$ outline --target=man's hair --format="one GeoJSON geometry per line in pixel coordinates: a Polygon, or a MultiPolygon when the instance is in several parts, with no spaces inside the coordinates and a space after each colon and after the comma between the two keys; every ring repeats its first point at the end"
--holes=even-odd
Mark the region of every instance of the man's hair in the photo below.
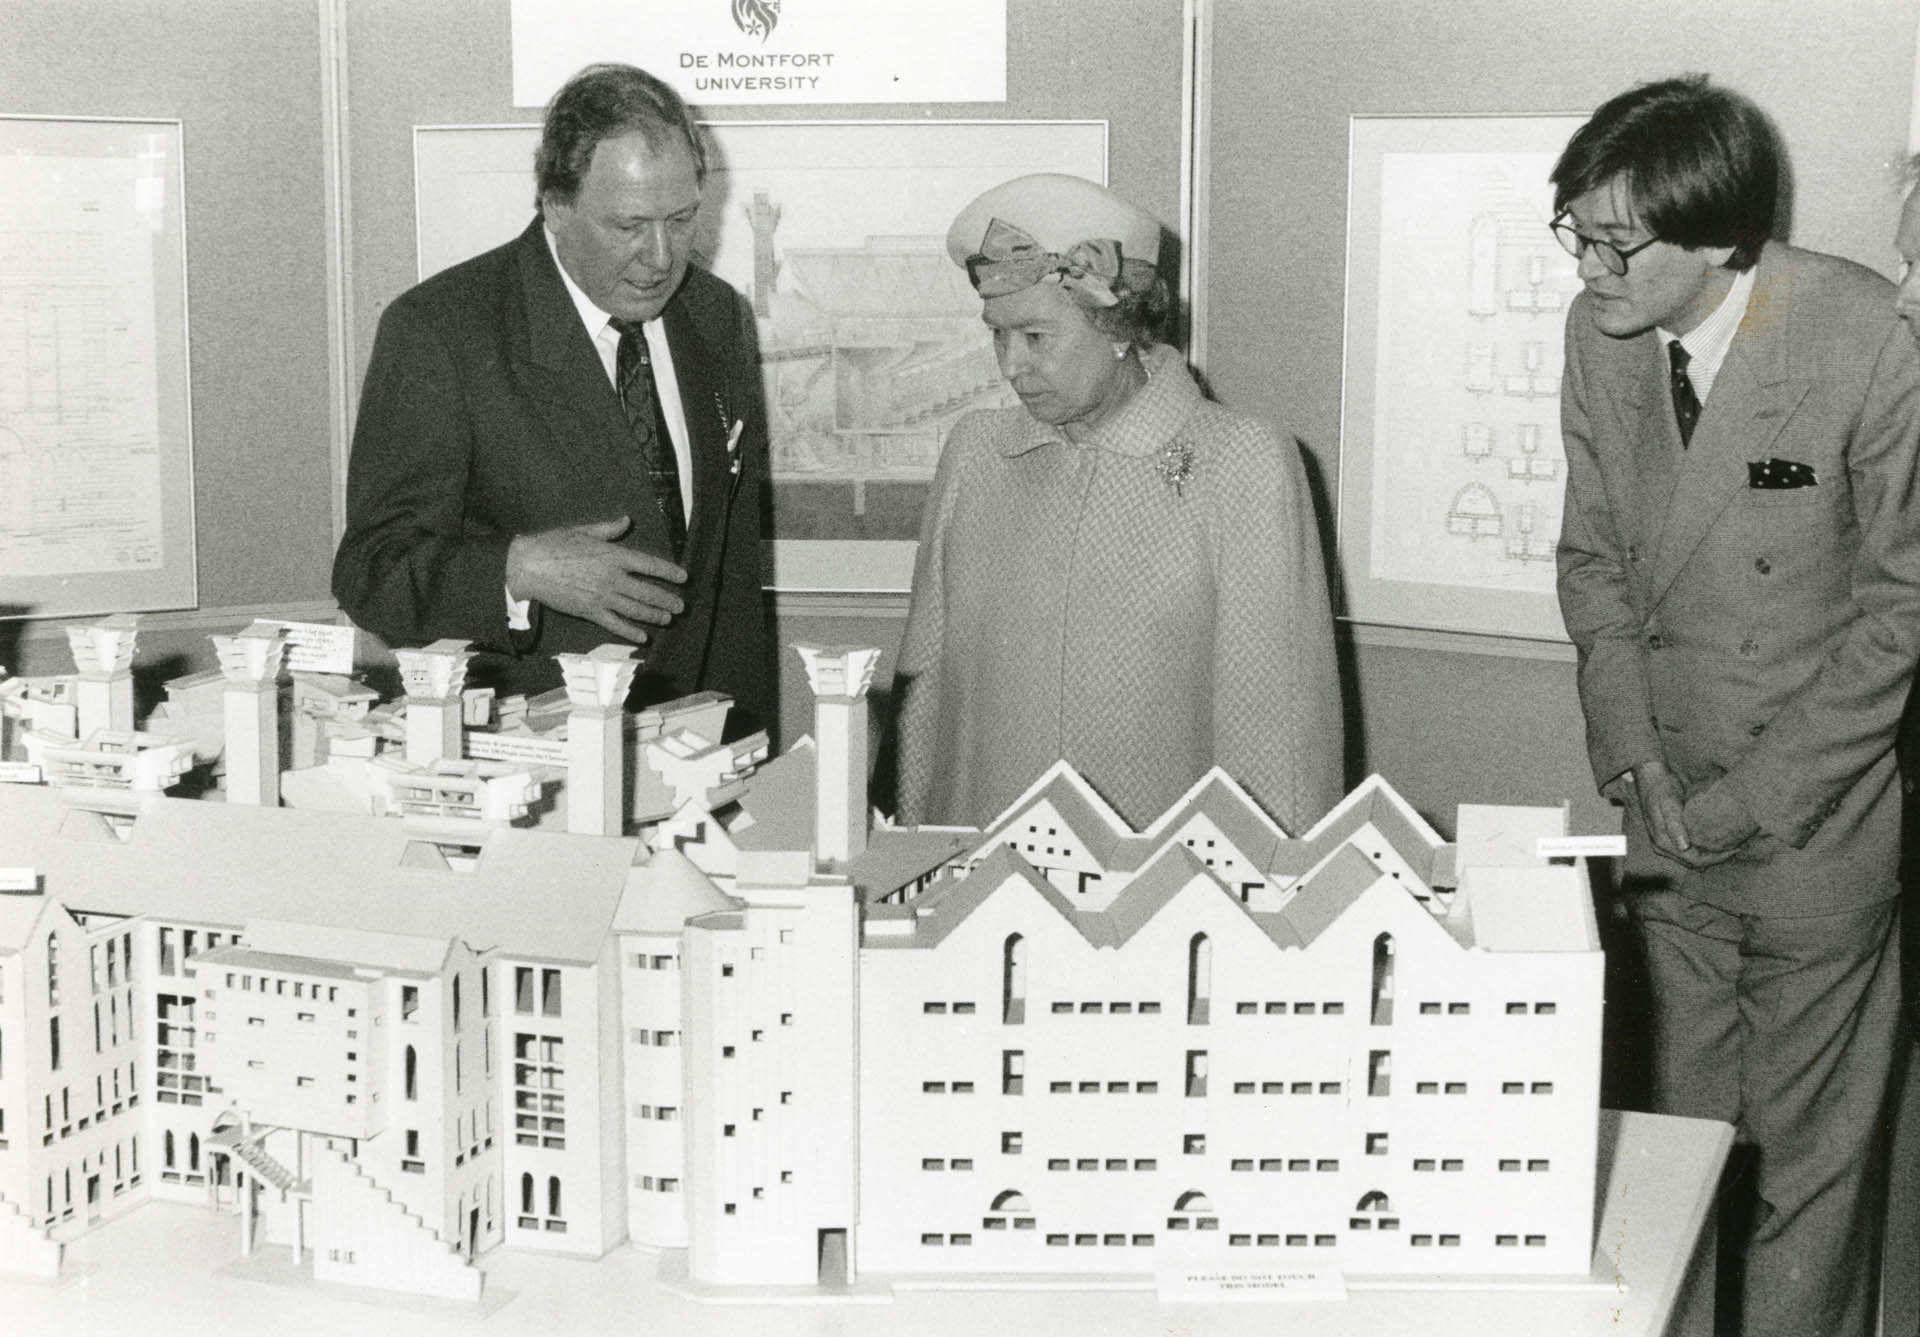
{"type": "Polygon", "coordinates": [[[697,179],[704,181],[707,165],[703,139],[684,100],[667,84],[636,66],[601,62],[581,69],[557,92],[547,108],[541,139],[535,155],[536,210],[548,196],[564,204],[573,202],[599,144],[606,139],[638,132],[656,152],[676,137],[683,138],[692,153],[697,179]]]}
{"type": "Polygon", "coordinates": [[[1639,85],[1606,101],[1574,135],[1551,172],[1556,212],[1586,193],[1616,180],[1624,184],[1639,220],[1658,238],[1689,248],[1733,246],[1728,268],[1750,268],[1773,231],[1781,191],[1782,151],[1774,126],[1753,102],[1733,90],[1709,85],[1707,75],[1695,74],[1639,85]]]}

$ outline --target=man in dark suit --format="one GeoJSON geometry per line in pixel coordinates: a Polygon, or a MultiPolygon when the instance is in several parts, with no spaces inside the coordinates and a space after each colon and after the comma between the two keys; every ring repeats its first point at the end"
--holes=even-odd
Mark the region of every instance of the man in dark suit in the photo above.
{"type": "Polygon", "coordinates": [[[1569,311],[1562,415],[1569,476],[1558,562],[1560,604],[1575,647],[1590,757],[1601,791],[1625,805],[1629,847],[1622,887],[1651,990],[1653,1099],[1659,1111],[1734,1122],[1757,1165],[1739,1300],[1747,1333],[1872,1334],[1884,1170],[1881,1128],[1895,1052],[1899,995],[1895,929],[1900,802],[1892,745],[1920,640],[1920,491],[1913,486],[1920,417],[1920,353],[1895,316],[1890,285],[1862,266],[1771,241],[1782,165],[1773,128],[1748,100],[1697,77],[1639,86],[1605,103],[1571,141],[1553,171],[1557,234],[1578,259],[1585,290],[1569,311]]]}
{"type": "Polygon", "coordinates": [[[705,172],[704,145],[684,103],[668,86],[633,66],[595,65],[574,76],[549,105],[536,162],[538,215],[516,240],[435,276],[400,296],[383,315],[363,390],[349,468],[346,530],[334,563],[333,592],[355,622],[396,645],[459,637],[488,652],[474,675],[509,692],[558,686],[554,656],[615,640],[641,644],[642,667],[629,702],[637,707],[707,688],[731,694],[747,719],[772,728],[778,692],[760,560],[768,443],[752,314],[738,292],[690,262],[705,172]]]}

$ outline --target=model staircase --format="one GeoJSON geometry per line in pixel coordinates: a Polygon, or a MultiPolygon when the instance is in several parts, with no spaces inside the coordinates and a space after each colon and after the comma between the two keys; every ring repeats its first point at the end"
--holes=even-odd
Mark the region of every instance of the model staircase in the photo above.
{"type": "Polygon", "coordinates": [[[315,1148],[313,1181],[315,1280],[372,1286],[448,1300],[478,1302],[485,1275],[411,1209],[366,1174],[356,1162],[333,1146],[315,1148]]]}
{"type": "Polygon", "coordinates": [[[227,1148],[254,1172],[259,1179],[275,1188],[283,1195],[309,1196],[310,1184],[298,1180],[294,1172],[266,1152],[261,1143],[270,1129],[256,1128],[251,1136],[244,1134],[239,1126],[230,1126],[212,1132],[212,1142],[227,1148]]]}
{"type": "Polygon", "coordinates": [[[34,1222],[30,1214],[16,1203],[0,1194],[0,1273],[12,1273],[48,1280],[58,1277],[64,1246],[34,1222]]]}

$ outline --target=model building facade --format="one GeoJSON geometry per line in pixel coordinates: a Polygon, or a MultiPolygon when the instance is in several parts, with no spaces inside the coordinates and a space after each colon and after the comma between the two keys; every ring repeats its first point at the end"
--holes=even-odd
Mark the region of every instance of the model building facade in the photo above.
{"type": "MultiPolygon", "coordinates": [[[[10,750],[0,796],[0,1261],[12,1269],[55,1270],[60,1242],[153,1196],[200,1201],[236,1215],[237,1248],[290,1246],[317,1278],[476,1299],[484,1254],[502,1245],[596,1257],[622,1243],[682,1251],[690,1287],[837,1285],[876,1275],[1150,1276],[1171,1253],[1375,1273],[1587,1273],[1591,1249],[1602,965],[1582,870],[1535,857],[1532,838],[1565,832],[1559,811],[1463,808],[1459,842],[1445,843],[1376,778],[1298,839],[1280,832],[1227,776],[1210,775],[1146,832],[1131,831],[1068,766],[1055,767],[986,831],[872,829],[863,801],[868,650],[803,649],[820,713],[815,737],[768,761],[763,738],[721,744],[722,700],[628,715],[618,708],[634,666],[612,649],[567,663],[567,700],[510,704],[476,730],[458,642],[410,653],[401,708],[298,714],[301,767],[281,775],[277,642],[264,630],[222,645],[224,803],[162,793],[208,749],[133,728],[124,678],[133,631],[119,622],[80,642],[76,680],[0,685],[10,750]]],[[[346,698],[305,684],[300,702],[346,698]]]]}

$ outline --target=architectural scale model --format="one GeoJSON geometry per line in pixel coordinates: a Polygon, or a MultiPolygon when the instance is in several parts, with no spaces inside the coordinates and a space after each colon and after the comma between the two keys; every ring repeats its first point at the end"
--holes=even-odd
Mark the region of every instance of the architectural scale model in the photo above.
{"type": "Polygon", "coordinates": [[[234,1216],[237,1253],[280,1246],[321,1280],[477,1301],[484,1253],[504,1246],[596,1258],[623,1243],[684,1252],[683,1285],[694,1292],[1015,1277],[1064,1285],[1148,1279],[1173,1256],[1348,1273],[1589,1274],[1592,1247],[1602,966],[1582,869],[1535,857],[1538,837],[1565,834],[1561,810],[1462,808],[1458,843],[1445,843],[1377,777],[1298,839],[1282,833],[1225,774],[1210,774],[1146,831],[1132,831],[1069,767],[1056,766],[985,831],[875,827],[865,805],[870,649],[799,647],[817,700],[813,736],[769,760],[763,737],[720,743],[725,699],[705,696],[631,716],[621,708],[636,666],[625,647],[563,658],[565,694],[499,703],[465,692],[463,643],[400,652],[405,701],[379,708],[356,683],[284,673],[281,634],[266,626],[216,639],[221,677],[185,679],[144,731],[133,720],[132,623],[73,628],[75,674],[0,685],[0,1271],[57,1274],[63,1241],[154,1198],[198,1202],[234,1216]],[[164,792],[212,764],[202,731],[217,695],[222,787],[199,799],[164,792]]]}

